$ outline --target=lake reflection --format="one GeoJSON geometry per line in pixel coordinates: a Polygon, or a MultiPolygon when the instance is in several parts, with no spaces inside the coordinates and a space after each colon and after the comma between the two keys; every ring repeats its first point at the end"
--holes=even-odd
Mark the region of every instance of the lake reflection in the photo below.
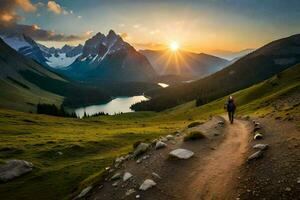
{"type": "Polygon", "coordinates": [[[85,115],[84,114],[85,111],[88,116],[91,115],[96,114],[102,112],[107,113],[111,115],[116,114],[121,112],[124,113],[128,112],[132,112],[134,111],[130,109],[131,105],[132,105],[141,101],[144,101],[149,99],[142,95],[139,96],[125,97],[120,97],[116,98],[105,104],[98,105],[94,105],[80,108],[76,109],[75,110],[76,115],[81,118],[85,115]]]}

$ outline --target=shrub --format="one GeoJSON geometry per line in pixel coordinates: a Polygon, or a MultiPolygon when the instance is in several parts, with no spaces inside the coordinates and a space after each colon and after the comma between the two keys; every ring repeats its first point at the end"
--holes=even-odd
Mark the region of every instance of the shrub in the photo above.
{"type": "Polygon", "coordinates": [[[192,141],[202,139],[206,138],[205,137],[205,136],[202,132],[198,131],[194,131],[192,132],[191,132],[184,137],[184,141],[192,141]]]}
{"type": "Polygon", "coordinates": [[[193,122],[189,124],[188,127],[189,128],[195,127],[204,123],[201,122],[193,122]]]}

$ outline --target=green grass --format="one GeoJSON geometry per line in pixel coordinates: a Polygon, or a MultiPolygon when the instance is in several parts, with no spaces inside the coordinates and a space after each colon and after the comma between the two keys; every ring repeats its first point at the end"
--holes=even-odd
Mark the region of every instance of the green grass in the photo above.
{"type": "MultiPolygon", "coordinates": [[[[0,109],[0,164],[9,159],[23,159],[33,163],[35,167],[32,172],[12,181],[0,185],[1,199],[12,200],[21,199],[25,200],[34,199],[52,200],[57,199],[70,199],[80,192],[83,188],[100,180],[104,168],[110,165],[116,157],[129,152],[133,150],[133,144],[139,141],[149,141],[162,135],[167,135],[179,129],[184,129],[194,121],[205,121],[215,115],[224,114],[223,105],[227,97],[224,97],[200,107],[195,107],[195,100],[160,113],[146,112],[129,113],[113,116],[104,116],[81,119],[63,118],[32,114],[8,110],[0,109]],[[57,155],[61,151],[64,155],[57,155]]],[[[268,80],[233,94],[238,106],[238,116],[262,116],[273,113],[275,117],[280,116],[284,118],[291,115],[299,117],[299,102],[294,96],[299,94],[300,84],[300,64],[268,80]],[[289,101],[282,101],[286,99],[292,99],[289,101]],[[282,106],[277,108],[278,103],[282,106]]]]}

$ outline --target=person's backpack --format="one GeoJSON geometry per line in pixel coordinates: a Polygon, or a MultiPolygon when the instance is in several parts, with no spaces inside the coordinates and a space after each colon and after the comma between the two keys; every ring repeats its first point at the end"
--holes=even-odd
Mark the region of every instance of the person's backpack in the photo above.
{"type": "Polygon", "coordinates": [[[227,110],[231,112],[235,110],[235,105],[233,101],[228,101],[227,108],[227,110]]]}

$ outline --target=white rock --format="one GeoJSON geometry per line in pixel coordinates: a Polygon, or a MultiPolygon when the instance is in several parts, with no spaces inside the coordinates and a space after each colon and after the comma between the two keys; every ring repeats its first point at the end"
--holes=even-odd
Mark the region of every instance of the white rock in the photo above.
{"type": "Polygon", "coordinates": [[[263,137],[263,135],[259,133],[256,133],[254,136],[254,140],[262,139],[263,137]]]}
{"type": "Polygon", "coordinates": [[[172,135],[167,135],[166,138],[168,140],[173,140],[174,138],[174,136],[172,135]]]}
{"type": "Polygon", "coordinates": [[[78,199],[83,197],[94,187],[91,186],[87,186],[89,187],[84,188],[81,192],[75,199],[78,199]]]}
{"type": "Polygon", "coordinates": [[[127,172],[125,172],[123,176],[123,180],[124,182],[130,179],[133,175],[131,173],[127,172]]]}
{"type": "Polygon", "coordinates": [[[148,155],[146,155],[142,157],[142,160],[145,160],[151,157],[148,155]]]}
{"type": "Polygon", "coordinates": [[[6,162],[6,164],[0,166],[0,180],[4,182],[11,180],[24,174],[31,172],[33,167],[33,164],[29,162],[22,160],[10,160],[6,162]]]}
{"type": "Polygon", "coordinates": [[[64,154],[63,153],[59,151],[59,152],[56,153],[60,156],[64,154]]]}
{"type": "Polygon", "coordinates": [[[160,138],[160,141],[165,143],[166,141],[167,143],[168,139],[164,137],[160,138]]]}
{"type": "Polygon", "coordinates": [[[175,157],[181,159],[187,159],[191,158],[194,154],[192,151],[184,149],[176,149],[172,151],[169,154],[170,156],[175,157]]]}
{"type": "Polygon", "coordinates": [[[270,146],[267,144],[257,144],[253,146],[254,149],[265,150],[270,146]]]}
{"type": "Polygon", "coordinates": [[[137,147],[134,152],[134,157],[135,157],[147,151],[150,146],[149,144],[145,143],[140,143],[137,147]]]}
{"type": "Polygon", "coordinates": [[[112,184],[113,187],[117,187],[119,183],[118,181],[112,184]]]}
{"type": "Polygon", "coordinates": [[[136,195],[136,199],[139,199],[140,197],[140,195],[136,195]]]}
{"type": "Polygon", "coordinates": [[[111,180],[121,179],[119,178],[121,178],[121,174],[119,173],[114,174],[111,178],[111,180]]]}
{"type": "Polygon", "coordinates": [[[161,178],[157,173],[153,172],[152,175],[153,176],[156,178],[161,179],[161,178]]]}
{"type": "Polygon", "coordinates": [[[135,193],[135,189],[131,188],[133,189],[129,189],[126,193],[125,195],[128,196],[134,193],[135,193]]]}
{"type": "Polygon", "coordinates": [[[156,185],[156,184],[153,180],[149,179],[146,179],[140,187],[139,189],[145,191],[152,187],[156,185]]]}
{"type": "Polygon", "coordinates": [[[263,151],[260,150],[254,153],[248,157],[248,161],[250,161],[256,159],[257,159],[263,156],[263,151]]]}
{"type": "Polygon", "coordinates": [[[159,149],[164,148],[168,145],[167,144],[161,141],[158,141],[155,146],[155,149],[159,149]]]}

